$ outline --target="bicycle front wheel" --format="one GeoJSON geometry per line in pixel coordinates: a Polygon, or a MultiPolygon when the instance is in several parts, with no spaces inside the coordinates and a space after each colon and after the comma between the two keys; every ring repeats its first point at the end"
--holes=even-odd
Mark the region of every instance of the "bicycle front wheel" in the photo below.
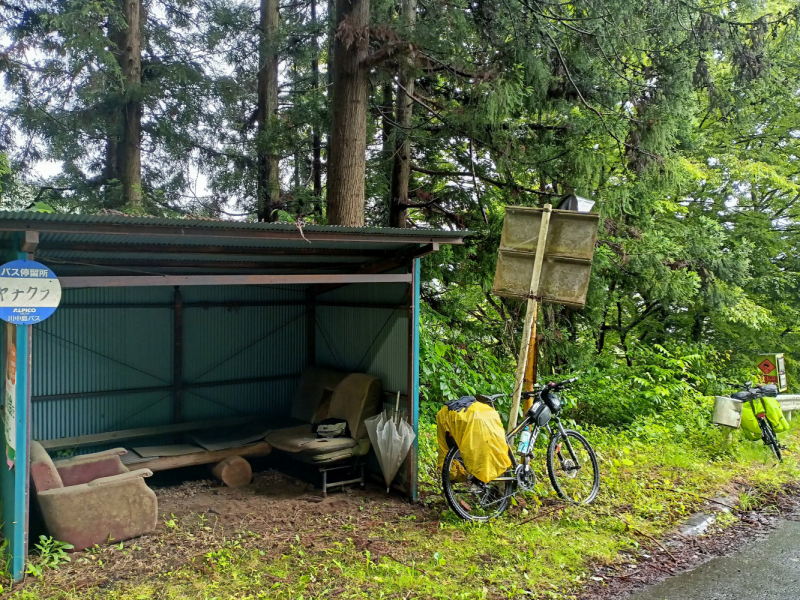
{"type": "Polygon", "coordinates": [[[551,438],[547,454],[547,467],[550,480],[557,494],[562,498],[576,504],[589,504],[594,501],[599,492],[600,479],[598,462],[594,451],[588,441],[579,433],[573,430],[564,430],[564,435],[559,431],[551,438]]]}
{"type": "Polygon", "coordinates": [[[761,427],[763,440],[766,445],[770,446],[779,461],[782,462],[782,455],[779,442],[775,433],[771,425],[767,419],[763,418],[758,420],[761,427]]]}
{"type": "MultiPolygon", "coordinates": [[[[514,491],[514,481],[509,479],[505,480],[495,480],[488,483],[484,483],[469,472],[465,465],[458,446],[452,446],[445,458],[442,470],[442,482],[444,495],[448,503],[454,512],[464,520],[477,521],[485,521],[500,516],[508,507],[514,491]]],[[[504,477],[510,477],[514,470],[509,470],[504,477]]]]}

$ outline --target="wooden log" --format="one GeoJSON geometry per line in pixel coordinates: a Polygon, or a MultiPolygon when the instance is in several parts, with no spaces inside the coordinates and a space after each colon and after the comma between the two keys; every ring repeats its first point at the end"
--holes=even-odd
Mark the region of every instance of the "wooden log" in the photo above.
{"type": "Polygon", "coordinates": [[[214,477],[229,487],[233,488],[242,487],[249,484],[252,478],[252,470],[249,462],[240,456],[233,456],[222,461],[211,467],[211,471],[214,477]]]}

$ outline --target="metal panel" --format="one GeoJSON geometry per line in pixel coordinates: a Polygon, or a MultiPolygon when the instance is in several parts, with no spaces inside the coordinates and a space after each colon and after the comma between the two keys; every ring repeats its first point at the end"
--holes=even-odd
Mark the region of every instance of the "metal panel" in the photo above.
{"type": "Polygon", "coordinates": [[[219,307],[205,308],[186,307],[184,317],[184,380],[187,384],[299,373],[305,364],[305,305],[254,307],[250,306],[231,309],[219,307]]]}
{"type": "MultiPolygon", "coordinates": [[[[599,219],[599,215],[595,213],[580,213],[572,211],[554,210],[547,213],[549,215],[541,274],[536,288],[536,295],[544,301],[579,307],[584,305],[589,282],[599,219]]],[[[493,290],[496,295],[522,299],[528,298],[531,292],[537,248],[543,223],[543,210],[523,207],[507,207],[500,246],[493,290]]]]}
{"type": "MultiPolygon", "coordinates": [[[[545,250],[546,255],[586,260],[591,261],[593,257],[599,219],[599,215],[595,213],[579,213],[574,211],[552,210],[549,224],[545,250]]],[[[500,246],[503,249],[532,253],[536,253],[542,218],[542,209],[508,206],[506,212],[500,246]]]]}
{"type": "MultiPolygon", "coordinates": [[[[381,378],[385,390],[407,393],[408,381],[408,312],[404,310],[319,306],[317,312],[316,361],[318,365],[336,367],[347,371],[368,373],[381,378]]],[[[340,289],[337,300],[344,301],[361,301],[361,296],[349,286],[349,294],[340,289]]]]}
{"type": "MultiPolygon", "coordinates": [[[[170,308],[106,308],[102,309],[76,308],[82,304],[99,304],[157,302],[166,304],[167,299],[161,290],[87,289],[65,291],[64,304],[76,307],[59,309],[51,318],[34,328],[33,349],[33,396],[85,393],[133,388],[169,386],[172,382],[172,312],[170,308]]],[[[115,394],[33,402],[32,434],[35,439],[49,439],[167,423],[171,417],[171,393],[162,391],[136,394],[115,394]]]]}
{"type": "Polygon", "coordinates": [[[274,285],[256,285],[252,286],[181,286],[184,303],[201,302],[217,303],[228,302],[257,302],[262,301],[267,302],[296,301],[302,305],[305,301],[305,286],[299,285],[288,285],[284,286],[274,285]]]}
{"type": "Polygon", "coordinates": [[[276,306],[248,306],[232,308],[219,307],[203,308],[186,306],[184,316],[184,384],[245,379],[273,376],[288,376],[283,380],[210,387],[186,391],[183,406],[184,421],[245,414],[284,416],[290,412],[289,403],[297,383],[296,376],[302,372],[306,361],[305,291],[298,287],[253,286],[240,288],[220,288],[221,294],[207,288],[185,288],[184,300],[197,302],[242,301],[281,301],[297,299],[298,303],[276,306]]]}
{"type": "Polygon", "coordinates": [[[418,501],[419,433],[419,399],[420,323],[420,294],[421,272],[421,260],[418,258],[413,261],[414,285],[412,293],[413,301],[413,308],[410,325],[412,333],[411,364],[411,388],[412,426],[416,436],[413,444],[410,493],[412,501],[418,501]]]}
{"type": "MultiPolygon", "coordinates": [[[[302,239],[301,233],[295,224],[287,223],[253,222],[226,220],[168,218],[162,217],[135,217],[120,215],[103,215],[44,213],[21,211],[0,211],[0,221],[9,221],[53,223],[62,223],[154,227],[177,227],[185,237],[191,236],[193,230],[223,230],[238,231],[251,230],[268,232],[289,232],[297,234],[298,239],[302,239]]],[[[302,231],[308,233],[331,233],[345,235],[367,235],[401,237],[410,239],[463,238],[469,233],[419,228],[352,227],[325,225],[305,225],[302,231]]],[[[135,239],[128,239],[127,242],[135,242],[135,239]]]]}
{"type": "MultiPolygon", "coordinates": [[[[171,305],[173,301],[172,290],[161,287],[154,287],[150,288],[85,288],[65,290],[62,299],[62,306],[66,305],[78,307],[79,305],[112,304],[128,303],[133,304],[158,304],[171,305]]],[[[62,309],[58,310],[53,318],[57,318],[62,309]]]]}
{"type": "MultiPolygon", "coordinates": [[[[58,310],[51,318],[34,328],[33,396],[171,385],[172,310],[168,308],[108,308],[103,310],[71,309],[58,310]]],[[[68,297],[67,302],[74,303],[73,299],[68,297]]]]}
{"type": "MultiPolygon", "coordinates": [[[[33,421],[32,438],[42,440],[93,434],[124,429],[153,426],[170,423],[172,411],[171,392],[152,392],[122,396],[111,395],[98,397],[51,400],[46,400],[33,403],[33,421]]],[[[97,377],[97,382],[103,382],[102,377],[97,377]]]]}
{"type": "MultiPolygon", "coordinates": [[[[591,261],[557,257],[545,256],[543,261],[538,290],[538,296],[545,302],[552,302],[580,308],[584,306],[591,275],[591,261]]],[[[522,299],[529,297],[534,267],[534,254],[502,250],[499,253],[493,291],[496,295],[522,299]]]]}
{"type": "MultiPolygon", "coordinates": [[[[400,304],[408,302],[409,297],[408,292],[410,286],[406,283],[379,283],[375,284],[353,284],[337,288],[317,296],[317,300],[324,302],[337,302],[382,303],[400,304]]],[[[401,274],[400,270],[391,272],[393,274],[401,274]]]]}
{"type": "MultiPolygon", "coordinates": [[[[172,290],[151,288],[119,289],[73,289],[65,292],[65,307],[34,330],[34,396],[84,393],[88,396],[34,401],[33,436],[39,439],[50,439],[170,423],[173,417],[171,391],[113,394],[119,389],[172,386],[172,290]],[[94,305],[149,304],[140,308],[80,308],[81,304],[94,305]],[[110,391],[104,395],[87,395],[99,391],[110,391]]],[[[183,391],[182,420],[189,421],[246,414],[270,416],[288,415],[298,376],[307,365],[306,290],[301,286],[183,287],[183,391]],[[198,387],[191,384],[263,378],[273,376],[280,379],[198,387]],[[278,302],[271,306],[212,306],[225,303],[278,302]]],[[[374,374],[382,379],[385,390],[408,392],[408,309],[318,306],[316,310],[316,363],[374,374]]],[[[404,304],[408,301],[408,284],[385,284],[372,286],[350,285],[320,296],[321,301],[404,304]]]]}
{"type": "Polygon", "coordinates": [[[201,420],[246,415],[258,415],[268,417],[287,416],[291,409],[291,400],[298,384],[298,377],[290,377],[283,380],[222,386],[184,391],[184,414],[187,421],[201,420]]]}

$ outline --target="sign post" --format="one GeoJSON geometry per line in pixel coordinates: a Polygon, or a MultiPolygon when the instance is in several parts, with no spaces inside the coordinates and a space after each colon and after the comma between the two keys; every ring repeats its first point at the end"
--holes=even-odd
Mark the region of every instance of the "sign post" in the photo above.
{"type": "Polygon", "coordinates": [[[762,375],[764,383],[771,384],[775,384],[780,392],[785,392],[788,386],[785,365],[785,358],[783,353],[774,353],[770,354],[761,354],[756,357],[757,368],[762,375]]]}
{"type": "Polygon", "coordinates": [[[516,426],[522,389],[529,352],[532,339],[535,340],[539,302],[538,298],[539,284],[546,245],[552,205],[546,204],[543,210],[537,245],[537,250],[535,258],[526,306],[526,318],[523,333],[523,338],[519,354],[508,427],[509,432],[516,426]]]}
{"type": "Polygon", "coordinates": [[[562,304],[577,308],[584,307],[590,277],[599,220],[597,213],[582,213],[566,210],[554,210],[548,203],[541,209],[507,206],[493,290],[496,295],[526,300],[526,316],[518,361],[509,422],[509,432],[517,425],[522,388],[526,379],[532,383],[534,376],[526,366],[535,360],[531,348],[535,344],[539,302],[562,304]]]}
{"type": "Polygon", "coordinates": [[[34,261],[26,260],[16,260],[0,266],[0,319],[15,325],[28,325],[43,321],[54,313],[61,300],[61,285],[54,273],[46,266],[34,261]]]}
{"type": "Polygon", "coordinates": [[[30,404],[30,360],[31,324],[39,323],[53,314],[61,300],[61,287],[54,273],[46,266],[31,260],[27,252],[20,252],[15,260],[0,266],[0,317],[3,321],[1,349],[3,373],[2,407],[4,460],[0,466],[0,499],[3,538],[7,541],[8,570],[16,582],[23,577],[27,556],[28,536],[30,404]]]}

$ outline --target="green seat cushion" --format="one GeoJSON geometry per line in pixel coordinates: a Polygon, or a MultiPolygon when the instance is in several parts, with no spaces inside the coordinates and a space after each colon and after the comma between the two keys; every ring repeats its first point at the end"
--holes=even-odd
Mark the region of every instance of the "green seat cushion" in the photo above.
{"type": "Polygon", "coordinates": [[[316,455],[309,455],[301,454],[295,456],[302,462],[317,465],[323,465],[335,463],[353,458],[355,448],[352,448],[344,450],[316,455]]]}
{"type": "Polygon", "coordinates": [[[295,427],[274,431],[267,435],[266,439],[274,448],[291,453],[299,453],[305,456],[322,455],[349,449],[357,445],[356,441],[348,437],[332,438],[318,438],[312,431],[312,425],[306,424],[295,427]]]}
{"type": "Polygon", "coordinates": [[[323,466],[327,464],[331,464],[361,456],[367,455],[371,446],[368,438],[360,441],[357,445],[347,449],[325,453],[309,455],[304,453],[298,454],[294,457],[303,462],[323,466]]]}

